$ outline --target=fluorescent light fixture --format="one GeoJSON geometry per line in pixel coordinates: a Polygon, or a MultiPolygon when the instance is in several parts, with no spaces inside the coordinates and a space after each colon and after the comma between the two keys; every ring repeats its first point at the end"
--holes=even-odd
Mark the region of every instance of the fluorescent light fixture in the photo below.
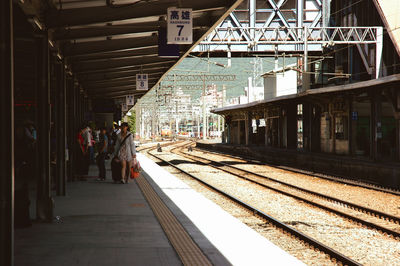
{"type": "Polygon", "coordinates": [[[35,17],[34,16],[33,20],[37,27],[41,30],[45,29],[44,28],[40,21],[35,17]]]}
{"type": "Polygon", "coordinates": [[[54,48],[54,44],[52,40],[48,40],[48,41],[50,45],[50,46],[54,48]]]}
{"type": "Polygon", "coordinates": [[[62,57],[60,53],[57,53],[57,56],[59,60],[62,60],[62,57]]]}

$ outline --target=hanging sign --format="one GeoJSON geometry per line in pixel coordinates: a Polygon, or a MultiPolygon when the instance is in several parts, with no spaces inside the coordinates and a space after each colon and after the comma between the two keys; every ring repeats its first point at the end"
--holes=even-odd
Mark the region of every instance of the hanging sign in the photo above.
{"type": "Polygon", "coordinates": [[[120,105],[125,102],[126,102],[126,99],[122,98],[116,98],[115,100],[114,98],[114,102],[116,105],[120,105]]]}
{"type": "Polygon", "coordinates": [[[192,34],[193,30],[192,15],[192,9],[184,8],[178,8],[172,7],[167,9],[167,44],[192,44],[192,34]]]}
{"type": "Polygon", "coordinates": [[[126,105],[130,106],[128,105],[134,105],[134,95],[127,95],[126,98],[126,105]]]}
{"type": "Polygon", "coordinates": [[[136,90],[148,90],[148,74],[136,74],[136,90]]]}
{"type": "Polygon", "coordinates": [[[128,107],[126,103],[122,103],[121,106],[121,111],[123,112],[127,112],[128,111],[128,107]]]}

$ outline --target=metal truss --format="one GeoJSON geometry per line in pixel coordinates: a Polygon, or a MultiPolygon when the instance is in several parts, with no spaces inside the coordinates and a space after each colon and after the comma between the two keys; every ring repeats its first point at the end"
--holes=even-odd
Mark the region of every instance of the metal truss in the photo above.
{"type": "Polygon", "coordinates": [[[208,81],[232,81],[236,80],[236,75],[215,75],[203,74],[200,74],[196,75],[168,75],[162,80],[165,81],[179,82],[182,81],[188,81],[192,82],[199,81],[203,82],[208,81]]]}
{"type": "MultiPolygon", "coordinates": [[[[317,49],[321,50],[323,46],[332,46],[338,44],[375,44],[382,41],[383,27],[309,27],[305,26],[303,27],[256,28],[242,27],[218,27],[201,42],[197,48],[202,51],[223,50],[231,51],[242,50],[265,51],[265,49],[256,49],[269,45],[272,52],[275,51],[275,46],[281,47],[293,45],[298,47],[306,43],[310,46],[317,45],[317,49]],[[248,39],[249,33],[253,33],[254,38],[248,39]],[[241,45],[242,49],[234,49],[241,45]]],[[[300,49],[294,49],[295,51],[300,49]]]]}
{"type": "Polygon", "coordinates": [[[166,85],[160,86],[160,89],[164,90],[162,91],[170,89],[171,90],[175,88],[179,88],[186,91],[187,90],[195,90],[202,89],[203,87],[203,85],[199,84],[178,84],[174,85],[166,85]]]}
{"type": "MultiPolygon", "coordinates": [[[[360,27],[356,24],[351,27],[328,27],[330,14],[330,0],[268,0],[262,1],[248,0],[235,10],[191,52],[227,52],[229,58],[232,52],[270,52],[270,53],[303,51],[306,59],[308,52],[322,52],[324,47],[341,44],[350,45],[355,45],[359,51],[365,66],[370,75],[375,68],[375,77],[379,77],[381,71],[383,42],[383,27],[360,27]],[[370,52],[375,53],[374,66],[371,66],[371,59],[370,52]],[[374,49],[369,49],[367,45],[375,45],[374,49]]],[[[355,16],[352,21],[357,21],[355,16]]]]}
{"type": "MultiPolygon", "coordinates": [[[[278,30],[281,35],[289,34],[292,40],[299,40],[297,35],[302,34],[294,30],[295,27],[301,27],[306,26],[310,28],[327,26],[330,2],[329,0],[268,0],[262,1],[250,0],[246,0],[236,9],[212,32],[193,50],[194,52],[213,51],[252,52],[250,51],[274,51],[275,47],[269,43],[261,42],[272,38],[265,34],[276,29],[291,29],[284,34],[281,30],[278,30]],[[229,39],[234,42],[230,44],[222,41],[229,41],[229,39]]],[[[280,50],[291,51],[300,49],[293,46],[293,42],[285,45],[281,45],[280,50]]],[[[315,45],[311,45],[310,50],[321,50],[321,46],[315,45]]]]}

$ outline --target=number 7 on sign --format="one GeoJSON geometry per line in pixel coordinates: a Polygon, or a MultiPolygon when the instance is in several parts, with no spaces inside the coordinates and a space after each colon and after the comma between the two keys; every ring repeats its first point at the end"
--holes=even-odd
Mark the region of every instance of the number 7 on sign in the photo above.
{"type": "Polygon", "coordinates": [[[181,36],[181,33],[184,27],[184,25],[177,25],[177,26],[179,29],[178,36],[181,36]]]}

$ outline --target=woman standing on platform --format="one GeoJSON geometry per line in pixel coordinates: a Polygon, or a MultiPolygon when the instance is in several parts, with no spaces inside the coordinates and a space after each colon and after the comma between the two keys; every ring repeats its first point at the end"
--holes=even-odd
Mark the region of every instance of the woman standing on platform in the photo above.
{"type": "Polygon", "coordinates": [[[125,122],[121,124],[121,132],[117,135],[117,139],[115,149],[115,155],[119,160],[121,164],[121,183],[129,183],[130,171],[134,160],[136,160],[136,151],[134,141],[132,134],[128,131],[129,125],[125,122]]]}

